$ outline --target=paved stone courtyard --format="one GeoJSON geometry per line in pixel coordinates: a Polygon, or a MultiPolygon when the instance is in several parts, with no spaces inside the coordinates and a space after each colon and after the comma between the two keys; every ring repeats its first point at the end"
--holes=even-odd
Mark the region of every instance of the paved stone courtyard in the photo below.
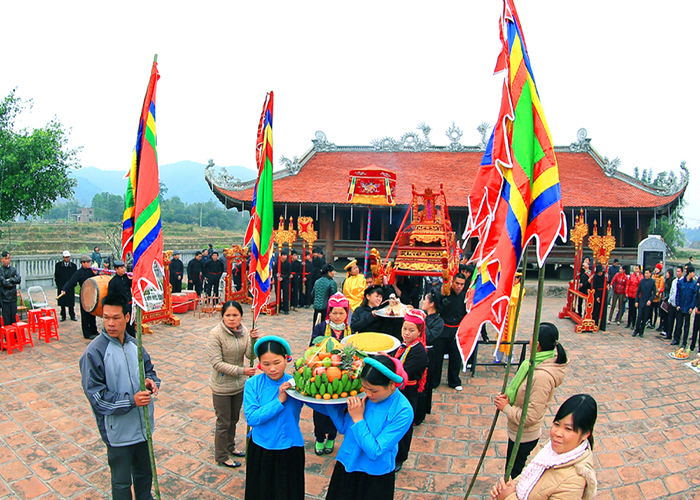
{"type": "MultiPolygon", "coordinates": [[[[572,322],[556,319],[564,298],[546,298],[542,319],[558,324],[571,367],[557,394],[554,409],[570,395],[581,392],[591,393],[600,404],[594,453],[597,466],[600,499],[700,499],[700,376],[667,355],[671,348],[650,331],[644,339],[632,338],[629,330],[612,325],[607,333],[575,335],[572,322]]],[[[12,353],[0,352],[0,499],[109,499],[110,477],[106,461],[106,449],[99,436],[90,407],[81,389],[78,360],[86,345],[79,331],[80,323],[61,322],[61,340],[12,353]]],[[[213,444],[214,415],[208,383],[209,369],[205,352],[206,336],[218,318],[195,318],[191,312],[181,316],[181,327],[155,326],[155,334],[143,338],[163,383],[156,404],[155,449],[162,499],[213,499],[243,498],[245,469],[228,470],[214,465],[213,444]]],[[[464,391],[459,394],[442,385],[434,394],[433,413],[415,430],[411,455],[396,479],[396,500],[451,500],[463,498],[495,410],[491,400],[502,384],[503,367],[478,367],[475,379],[463,374],[464,391]]],[[[311,410],[303,409],[301,426],[306,439],[306,498],[324,498],[336,455],[316,457],[312,450],[311,410]]],[[[286,316],[261,318],[261,334],[277,334],[289,339],[295,352],[303,352],[310,336],[311,310],[306,309],[286,316]]],[[[501,418],[472,498],[488,499],[487,491],[503,470],[506,447],[505,420],[501,418]]],[[[532,332],[534,294],[526,296],[520,332],[532,332]]],[[[483,349],[478,357],[485,361],[490,353],[483,349]]],[[[246,432],[243,420],[238,427],[240,437],[246,432]]],[[[550,426],[553,410],[549,411],[545,425],[550,426]]]]}

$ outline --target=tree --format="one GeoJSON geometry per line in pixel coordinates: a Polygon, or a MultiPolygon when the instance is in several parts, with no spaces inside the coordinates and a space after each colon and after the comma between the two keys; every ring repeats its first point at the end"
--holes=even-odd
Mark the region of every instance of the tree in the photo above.
{"type": "Polygon", "coordinates": [[[123,196],[112,194],[108,192],[103,192],[98,194],[94,195],[91,205],[94,211],[94,218],[96,221],[119,222],[123,220],[123,214],[125,205],[123,196]]]}
{"type": "Polygon", "coordinates": [[[76,200],[69,200],[63,203],[56,203],[51,209],[44,213],[42,218],[45,220],[71,221],[75,220],[74,216],[81,204],[76,200]]]}
{"type": "Polygon", "coordinates": [[[19,216],[26,217],[39,216],[51,209],[57,198],[71,198],[77,181],[68,177],[69,170],[81,168],[77,158],[78,149],[67,149],[68,133],[56,117],[43,127],[30,131],[25,129],[15,130],[15,119],[27,106],[31,107],[31,101],[23,101],[15,95],[15,89],[0,103],[0,222],[12,220],[19,216]]]}
{"type": "Polygon", "coordinates": [[[656,222],[650,230],[648,234],[660,235],[668,247],[671,253],[675,255],[679,249],[685,245],[686,239],[683,229],[684,223],[682,212],[685,202],[681,201],[676,207],[671,214],[671,219],[667,215],[657,217],[656,222]]]}

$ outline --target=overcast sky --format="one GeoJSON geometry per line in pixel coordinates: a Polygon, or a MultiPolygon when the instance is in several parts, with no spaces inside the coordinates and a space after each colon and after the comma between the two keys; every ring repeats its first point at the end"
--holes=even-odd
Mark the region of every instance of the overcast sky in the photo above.
{"type": "MultiPolygon", "coordinates": [[[[450,143],[444,133],[453,122],[463,130],[462,145],[476,145],[481,138],[475,128],[483,121],[493,124],[499,111],[501,78],[492,75],[499,49],[498,24],[502,1],[244,2],[64,2],[27,0],[2,4],[0,95],[5,96],[16,86],[18,97],[34,99],[33,111],[21,121],[26,127],[41,126],[54,116],[72,130],[70,146],[82,146],[81,165],[113,170],[128,169],[153,55],[157,53],[161,76],[157,96],[158,153],[161,165],[186,160],[254,168],[256,130],[266,91],[275,90],[274,158],[300,156],[310,147],[315,131],[324,130],[330,141],[343,145],[368,145],[373,138],[398,137],[425,121],[432,128],[431,141],[439,146],[450,143]]],[[[697,1],[647,2],[516,0],[542,103],[556,146],[575,142],[577,129],[585,127],[595,149],[608,158],[620,157],[623,171],[631,173],[634,167],[679,171],[680,160],[685,160],[692,174],[685,213],[687,226],[700,226],[699,166],[696,38],[692,27],[700,12],[697,1]]]]}

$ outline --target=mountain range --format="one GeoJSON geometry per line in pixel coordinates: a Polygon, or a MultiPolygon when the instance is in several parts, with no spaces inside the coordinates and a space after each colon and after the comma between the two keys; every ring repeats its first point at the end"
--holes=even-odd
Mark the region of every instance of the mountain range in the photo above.
{"type": "MultiPolygon", "coordinates": [[[[205,165],[190,161],[180,161],[180,162],[159,166],[160,181],[168,188],[165,198],[179,197],[183,202],[189,204],[216,199],[204,178],[205,165]]],[[[86,167],[69,174],[78,181],[74,196],[83,206],[90,206],[94,195],[99,193],[106,192],[123,196],[126,188],[125,171],[102,170],[95,167],[86,167]]],[[[253,179],[256,173],[253,169],[237,166],[226,167],[229,174],[244,181],[253,179]]]]}

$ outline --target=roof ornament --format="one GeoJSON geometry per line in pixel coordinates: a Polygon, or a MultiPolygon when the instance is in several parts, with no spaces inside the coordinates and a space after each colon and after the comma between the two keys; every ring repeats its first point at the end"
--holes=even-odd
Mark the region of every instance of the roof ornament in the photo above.
{"type": "Polygon", "coordinates": [[[664,187],[662,194],[667,196],[672,195],[680,191],[687,186],[689,179],[689,172],[686,166],[686,161],[681,161],[680,167],[681,171],[680,179],[678,181],[672,171],[668,177],[668,181],[664,187]]]}
{"type": "Polygon", "coordinates": [[[602,167],[604,172],[606,176],[610,177],[614,175],[619,167],[620,167],[621,161],[619,157],[612,160],[612,161],[607,157],[603,157],[603,163],[602,167]]]}
{"type": "Polygon", "coordinates": [[[337,150],[337,145],[328,141],[325,133],[319,130],[315,134],[316,139],[312,140],[313,146],[316,151],[322,152],[326,152],[333,151],[337,150]]]}
{"type": "Polygon", "coordinates": [[[292,175],[297,175],[301,169],[301,165],[298,160],[298,156],[294,156],[292,160],[291,160],[283,156],[279,160],[281,165],[285,167],[292,175]]]}
{"type": "Polygon", "coordinates": [[[478,150],[485,151],[487,147],[489,139],[488,134],[488,130],[492,127],[488,122],[483,122],[477,127],[477,131],[481,134],[481,142],[477,146],[478,150]]]}
{"type": "Polygon", "coordinates": [[[372,147],[378,151],[393,152],[408,151],[417,152],[429,150],[433,146],[430,142],[429,135],[431,128],[423,122],[418,125],[417,129],[423,133],[423,138],[417,132],[410,132],[404,133],[399,140],[387,136],[381,139],[373,139],[371,142],[372,147]]]}
{"type": "Polygon", "coordinates": [[[209,161],[205,168],[205,178],[213,184],[229,190],[234,189],[240,189],[242,185],[242,181],[238,178],[232,175],[230,175],[225,167],[218,167],[222,170],[217,174],[214,168],[215,166],[213,160],[209,160],[209,161]]]}
{"type": "Polygon", "coordinates": [[[584,128],[580,128],[577,133],[577,142],[572,143],[569,147],[570,151],[575,152],[589,152],[591,149],[590,143],[591,139],[587,137],[587,130],[584,128]]]}
{"type": "Polygon", "coordinates": [[[446,135],[450,140],[452,142],[447,147],[447,149],[453,152],[464,151],[464,146],[459,142],[463,134],[460,128],[456,126],[453,121],[451,127],[447,130],[446,135]]]}

